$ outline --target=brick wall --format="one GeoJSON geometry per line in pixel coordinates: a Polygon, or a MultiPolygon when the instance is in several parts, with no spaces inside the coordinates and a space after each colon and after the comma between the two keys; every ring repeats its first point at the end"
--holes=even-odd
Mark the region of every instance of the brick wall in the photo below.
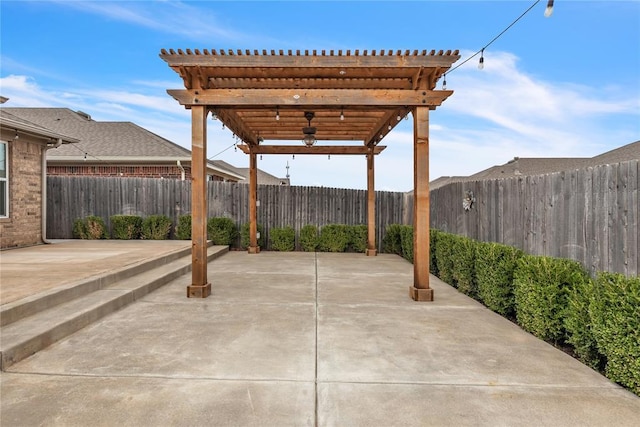
{"type": "Polygon", "coordinates": [[[8,144],[9,174],[9,218],[0,218],[0,249],[33,245],[41,242],[41,199],[42,195],[41,176],[41,163],[44,148],[43,144],[31,141],[25,136],[17,140],[10,140],[8,144]]]}

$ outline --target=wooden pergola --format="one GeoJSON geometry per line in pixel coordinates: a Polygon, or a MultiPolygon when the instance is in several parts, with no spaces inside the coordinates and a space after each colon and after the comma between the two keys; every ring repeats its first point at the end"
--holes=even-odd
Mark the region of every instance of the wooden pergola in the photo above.
{"type": "Polygon", "coordinates": [[[187,297],[208,297],[211,287],[207,277],[206,117],[211,112],[242,141],[240,148],[250,156],[250,240],[249,253],[259,253],[257,242],[257,156],[263,154],[282,154],[363,155],[367,157],[367,205],[368,239],[366,255],[376,256],[375,216],[374,156],[386,148],[378,144],[410,112],[414,121],[414,280],[409,296],[418,301],[433,301],[433,291],[429,286],[429,110],[434,109],[454,92],[449,90],[435,90],[436,82],[459,58],[458,51],[357,51],[300,51],[184,50],[162,49],[160,56],[182,78],[185,89],[167,91],[181,104],[192,112],[192,283],[187,289],[187,297]],[[300,141],[298,145],[274,145],[267,141],[300,141]],[[315,140],[322,141],[322,145],[311,145],[315,140]],[[307,143],[301,142],[307,136],[307,143]]]}

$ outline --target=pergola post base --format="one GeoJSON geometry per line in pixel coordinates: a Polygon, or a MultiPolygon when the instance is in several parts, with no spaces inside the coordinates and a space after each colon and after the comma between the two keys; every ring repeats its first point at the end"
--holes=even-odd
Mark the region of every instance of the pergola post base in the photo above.
{"type": "Polygon", "coordinates": [[[204,285],[191,285],[187,286],[187,298],[207,298],[211,293],[211,283],[207,283],[204,285]]]}
{"type": "Polygon", "coordinates": [[[434,300],[433,289],[429,288],[425,289],[416,288],[415,286],[410,286],[410,297],[415,301],[423,302],[425,301],[429,302],[434,300]]]}
{"type": "Polygon", "coordinates": [[[377,249],[366,249],[366,256],[377,256],[377,249]]]}
{"type": "Polygon", "coordinates": [[[256,254],[260,253],[260,247],[258,246],[249,246],[248,249],[248,253],[251,254],[256,254]]]}

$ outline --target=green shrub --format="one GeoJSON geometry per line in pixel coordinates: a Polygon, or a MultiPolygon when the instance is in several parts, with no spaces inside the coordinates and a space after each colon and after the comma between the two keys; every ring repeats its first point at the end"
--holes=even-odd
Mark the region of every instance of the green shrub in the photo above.
{"type": "Polygon", "coordinates": [[[386,227],[385,234],[382,241],[382,251],[385,253],[389,253],[396,254],[402,256],[402,247],[401,232],[403,225],[397,224],[391,224],[386,227]]]}
{"type": "Polygon", "coordinates": [[[110,217],[112,232],[112,238],[117,239],[126,240],[139,239],[140,237],[142,226],[142,219],[140,216],[132,215],[114,215],[110,217]]]}
{"type": "Polygon", "coordinates": [[[436,254],[437,242],[440,232],[439,230],[434,229],[430,229],[430,233],[429,237],[430,245],[429,251],[430,261],[430,273],[436,276],[439,276],[438,266],[437,265],[436,254]]]}
{"type": "Polygon", "coordinates": [[[454,235],[446,232],[439,232],[438,234],[436,246],[436,254],[435,254],[439,277],[443,281],[452,286],[457,287],[453,272],[455,268],[453,264],[454,260],[453,254],[454,248],[454,235]]]}
{"type": "Polygon", "coordinates": [[[401,238],[402,256],[407,260],[412,263],[414,262],[414,247],[413,228],[412,226],[404,225],[401,230],[401,238]]]}
{"type": "Polygon", "coordinates": [[[547,257],[526,255],[519,259],[514,275],[514,290],[517,322],[526,330],[540,338],[555,343],[563,342],[567,337],[564,323],[567,313],[568,294],[571,289],[589,278],[577,261],[547,257]]]}
{"type": "Polygon", "coordinates": [[[581,283],[574,284],[569,292],[567,306],[567,313],[565,319],[565,327],[567,331],[567,342],[573,346],[576,355],[582,362],[595,369],[601,371],[604,367],[605,359],[598,349],[596,339],[593,330],[593,326],[590,314],[590,305],[595,297],[594,281],[590,280],[585,280],[581,283]]]}
{"type": "Polygon", "coordinates": [[[319,241],[318,230],[315,225],[306,225],[301,228],[300,233],[300,245],[302,250],[306,252],[314,252],[317,250],[319,241]]]}
{"type": "Polygon", "coordinates": [[[345,252],[347,249],[351,238],[349,229],[346,225],[340,224],[329,224],[321,228],[319,239],[318,250],[324,252],[345,252]]]}
{"type": "Polygon", "coordinates": [[[515,299],[513,289],[513,278],[518,259],[525,255],[522,251],[513,247],[491,242],[478,242],[476,249],[475,271],[479,298],[490,309],[506,317],[513,317],[515,313],[515,299]]]}
{"type": "Polygon", "coordinates": [[[589,308],[592,321],[593,332],[599,349],[606,357],[606,374],[608,378],[625,386],[635,393],[640,395],[640,277],[627,278],[621,274],[605,273],[600,273],[597,277],[594,289],[594,297],[591,301],[589,308]]]}
{"type": "Polygon", "coordinates": [[[350,238],[348,250],[352,252],[362,253],[366,252],[368,240],[368,229],[367,225],[354,225],[348,227],[350,238]]]}
{"type": "Polygon", "coordinates": [[[150,215],[143,220],[142,227],[141,238],[148,240],[164,240],[168,238],[171,228],[171,219],[164,215],[150,215]]]}
{"type": "Polygon", "coordinates": [[[277,251],[293,251],[295,248],[295,231],[293,227],[287,226],[289,227],[275,228],[271,228],[270,233],[271,249],[277,251]]]}
{"type": "Polygon", "coordinates": [[[453,276],[459,290],[465,294],[474,298],[478,298],[478,292],[475,277],[475,265],[476,241],[472,239],[463,236],[453,235],[453,276]]]}
{"type": "Polygon", "coordinates": [[[191,240],[192,226],[192,219],[191,215],[181,215],[178,219],[178,223],[176,227],[175,233],[176,239],[181,240],[191,240]]]}
{"type": "MultiPolygon", "coordinates": [[[[213,245],[225,245],[232,246],[237,238],[237,229],[233,220],[225,217],[214,217],[207,220],[207,236],[209,240],[211,240],[213,245]]],[[[247,225],[247,234],[248,232],[248,223],[247,225]]]]}
{"type": "MultiPolygon", "coordinates": [[[[247,224],[243,224],[240,235],[241,239],[241,249],[247,249],[250,245],[250,223],[245,223],[247,224]]],[[[264,247],[264,235],[262,226],[259,224],[257,224],[257,234],[258,232],[257,245],[260,247],[264,247]]]]}
{"type": "Polygon", "coordinates": [[[91,215],[81,219],[75,219],[72,230],[74,238],[95,240],[98,239],[106,239],[107,235],[106,226],[104,220],[100,217],[91,215]]]}

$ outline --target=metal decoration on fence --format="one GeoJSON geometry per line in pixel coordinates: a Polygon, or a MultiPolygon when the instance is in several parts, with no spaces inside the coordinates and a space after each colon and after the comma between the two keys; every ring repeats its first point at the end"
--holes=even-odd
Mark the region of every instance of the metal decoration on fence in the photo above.
{"type": "Polygon", "coordinates": [[[475,204],[476,199],[472,191],[468,189],[465,193],[465,196],[462,201],[463,208],[465,211],[469,211],[472,209],[474,202],[475,204]]]}

